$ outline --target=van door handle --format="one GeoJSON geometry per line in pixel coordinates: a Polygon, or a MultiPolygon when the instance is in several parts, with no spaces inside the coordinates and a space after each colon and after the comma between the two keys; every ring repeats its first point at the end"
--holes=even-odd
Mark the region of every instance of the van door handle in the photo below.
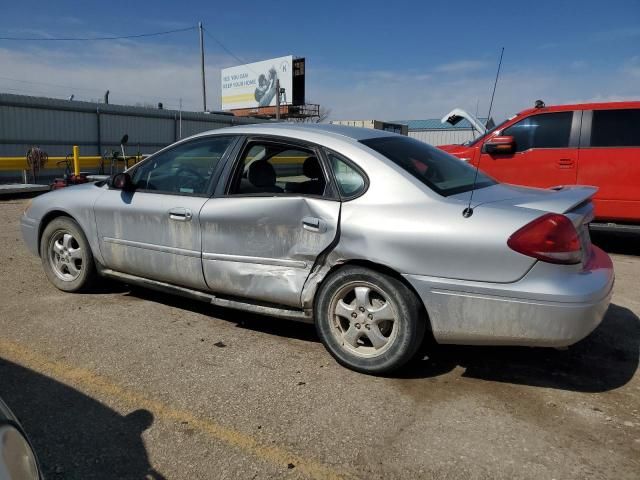
{"type": "Polygon", "coordinates": [[[177,207],[169,210],[169,219],[176,221],[190,221],[192,218],[192,213],[189,209],[182,207],[177,207]]]}
{"type": "Polygon", "coordinates": [[[558,166],[561,168],[571,168],[574,166],[574,162],[573,159],[563,158],[565,159],[559,159],[558,162],[558,166]]]}
{"type": "Polygon", "coordinates": [[[304,217],[302,220],[302,224],[304,229],[312,232],[321,233],[325,232],[327,228],[326,226],[326,222],[318,218],[314,217],[304,217]]]}

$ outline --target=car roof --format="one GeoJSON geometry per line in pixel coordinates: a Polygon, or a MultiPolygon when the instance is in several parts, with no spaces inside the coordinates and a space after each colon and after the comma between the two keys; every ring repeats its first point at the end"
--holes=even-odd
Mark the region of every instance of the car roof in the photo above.
{"type": "Polygon", "coordinates": [[[339,138],[347,138],[357,141],[382,137],[397,136],[397,134],[381,130],[330,124],[301,124],[282,122],[276,122],[272,123],[263,123],[246,125],[242,125],[206,131],[195,136],[205,136],[214,134],[218,135],[227,133],[257,135],[275,135],[288,136],[292,134],[298,138],[304,138],[306,134],[315,138],[319,136],[323,136],[334,139],[339,138]]]}
{"type": "Polygon", "coordinates": [[[617,109],[640,108],[640,101],[621,101],[619,102],[602,102],[584,103],[560,105],[550,105],[540,108],[530,108],[519,112],[516,116],[528,115],[528,114],[537,112],[542,113],[579,110],[592,110],[613,109],[617,109]]]}

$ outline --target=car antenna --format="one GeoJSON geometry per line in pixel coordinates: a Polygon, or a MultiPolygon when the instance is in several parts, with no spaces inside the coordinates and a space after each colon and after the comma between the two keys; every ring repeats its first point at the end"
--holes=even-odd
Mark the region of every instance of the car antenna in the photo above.
{"type": "MultiPolygon", "coordinates": [[[[473,209],[471,206],[473,197],[475,190],[478,175],[481,156],[479,156],[475,171],[474,179],[468,205],[462,212],[463,217],[468,218],[473,215],[473,209]]],[[[492,93],[486,122],[488,123],[491,115],[492,106],[501,68],[502,61],[504,52],[504,47],[502,47],[497,71],[492,93]]]]}

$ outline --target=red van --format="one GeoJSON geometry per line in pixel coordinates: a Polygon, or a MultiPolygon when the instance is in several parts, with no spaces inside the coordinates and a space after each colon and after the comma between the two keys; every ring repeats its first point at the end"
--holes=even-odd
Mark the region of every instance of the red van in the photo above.
{"type": "MultiPolygon", "coordinates": [[[[502,182],[543,188],[576,184],[597,186],[599,190],[594,199],[596,220],[601,223],[622,224],[640,224],[640,102],[617,102],[551,106],[546,106],[539,100],[534,108],[522,111],[468,144],[439,146],[444,150],[479,167],[483,171],[502,182]]],[[[476,119],[467,119],[473,124],[476,119]]]]}

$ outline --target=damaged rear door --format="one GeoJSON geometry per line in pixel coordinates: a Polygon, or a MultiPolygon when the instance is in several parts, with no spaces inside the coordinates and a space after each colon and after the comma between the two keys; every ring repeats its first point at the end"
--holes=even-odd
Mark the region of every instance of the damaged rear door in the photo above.
{"type": "Polygon", "coordinates": [[[294,142],[262,138],[247,140],[236,162],[230,166],[222,195],[210,199],[202,208],[200,218],[202,232],[203,266],[205,280],[210,290],[218,294],[300,308],[302,288],[318,256],[332,244],[337,235],[340,210],[340,202],[325,164],[314,147],[294,142]]]}

